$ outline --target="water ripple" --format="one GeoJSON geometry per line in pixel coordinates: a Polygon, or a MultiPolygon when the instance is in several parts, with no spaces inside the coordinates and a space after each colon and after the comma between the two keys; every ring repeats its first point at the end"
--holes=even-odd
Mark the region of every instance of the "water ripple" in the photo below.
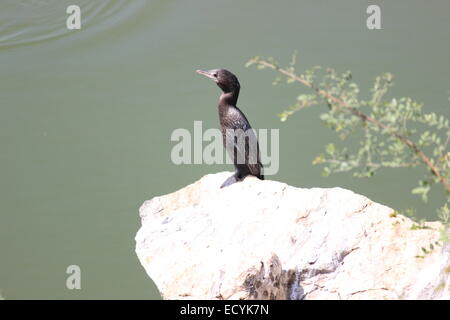
{"type": "Polygon", "coordinates": [[[88,29],[92,32],[99,31],[107,25],[109,27],[119,24],[127,20],[137,13],[146,4],[146,0],[98,0],[96,1],[88,0],[2,0],[0,15],[0,49],[31,44],[38,42],[46,41],[62,37],[70,34],[73,30],[68,30],[66,26],[66,20],[68,16],[65,9],[70,5],[75,4],[81,7],[82,30],[88,29]]]}

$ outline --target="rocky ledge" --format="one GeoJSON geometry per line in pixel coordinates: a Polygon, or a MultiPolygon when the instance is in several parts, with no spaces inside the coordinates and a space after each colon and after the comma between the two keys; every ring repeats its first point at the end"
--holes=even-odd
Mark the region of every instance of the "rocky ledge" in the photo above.
{"type": "Polygon", "coordinates": [[[223,172],[208,175],[178,191],[145,201],[140,210],[142,225],[136,236],[136,252],[142,265],[165,299],[449,299],[450,248],[439,241],[442,225],[438,222],[429,222],[419,226],[413,221],[390,208],[351,191],[340,188],[298,188],[274,181],[261,181],[252,177],[223,189],[218,188],[231,173],[223,172]]]}

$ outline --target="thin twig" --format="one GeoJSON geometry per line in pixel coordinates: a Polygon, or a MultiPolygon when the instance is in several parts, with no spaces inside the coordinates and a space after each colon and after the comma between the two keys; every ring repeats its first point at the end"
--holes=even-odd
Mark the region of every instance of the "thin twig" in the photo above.
{"type": "MultiPolygon", "coordinates": [[[[383,167],[396,168],[403,168],[414,167],[421,163],[419,162],[411,162],[398,164],[394,164],[387,162],[376,163],[372,162],[368,162],[364,165],[370,168],[379,168],[383,167]]],[[[346,162],[335,159],[325,159],[324,158],[323,163],[336,164],[338,165],[344,163],[346,162]]],[[[350,163],[354,166],[357,165],[360,165],[358,161],[354,161],[350,163]]]]}

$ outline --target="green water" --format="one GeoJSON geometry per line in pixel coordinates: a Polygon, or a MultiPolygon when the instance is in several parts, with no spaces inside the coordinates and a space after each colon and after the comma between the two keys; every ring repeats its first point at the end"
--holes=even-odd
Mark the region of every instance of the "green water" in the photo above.
{"type": "Polygon", "coordinates": [[[379,1],[225,1],[55,0],[3,0],[0,4],[0,205],[0,291],[5,298],[108,299],[113,298],[140,299],[159,298],[158,292],[145,273],[134,253],[134,236],[139,227],[138,208],[144,200],[179,189],[208,173],[233,169],[227,165],[174,165],[170,160],[170,133],[177,128],[193,128],[193,120],[204,120],[203,128],[218,127],[216,105],[219,89],[195,73],[194,69],[223,67],[234,71],[239,77],[242,87],[239,104],[256,128],[280,128],[280,171],[272,179],[303,187],[326,187],[339,186],[350,189],[397,209],[416,207],[419,216],[435,220],[434,209],[445,199],[442,191],[435,189],[426,205],[409,193],[423,171],[409,169],[383,172],[369,180],[358,180],[345,175],[321,177],[321,168],[312,166],[311,161],[334,135],[319,123],[320,108],[303,111],[282,124],[275,116],[305,89],[295,86],[272,87],[273,73],[244,68],[245,62],[254,55],[273,56],[286,63],[294,49],[299,50],[299,69],[319,64],[334,67],[340,71],[352,70],[356,81],[366,89],[376,75],[388,70],[396,75],[395,96],[411,96],[425,103],[426,109],[449,116],[448,92],[450,88],[450,1],[381,1],[382,30],[369,31],[366,27],[366,7],[379,1]],[[66,30],[66,7],[71,4],[80,5],[82,13],[82,30],[66,30]],[[81,290],[67,290],[65,268],[73,264],[81,266],[81,290]]]}

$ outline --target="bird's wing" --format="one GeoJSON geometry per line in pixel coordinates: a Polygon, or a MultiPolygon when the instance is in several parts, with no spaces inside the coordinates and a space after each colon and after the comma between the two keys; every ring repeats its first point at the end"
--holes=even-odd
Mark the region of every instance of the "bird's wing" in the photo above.
{"type": "Polygon", "coordinates": [[[222,125],[222,128],[230,129],[223,132],[224,144],[229,152],[230,156],[232,156],[234,148],[236,148],[238,152],[242,152],[245,150],[242,145],[238,143],[240,140],[241,136],[238,134],[242,133],[236,130],[240,130],[239,129],[251,136],[251,138],[256,138],[250,124],[245,116],[237,107],[228,109],[229,113],[225,119],[225,121],[222,125]],[[235,112],[238,115],[234,115],[235,112]]]}
{"type": "Polygon", "coordinates": [[[234,163],[239,162],[239,165],[243,165],[252,175],[261,176],[261,172],[262,166],[260,161],[259,146],[256,136],[250,124],[244,114],[237,108],[233,108],[228,112],[235,112],[239,113],[239,116],[232,116],[226,117],[229,121],[225,123],[225,127],[235,129],[226,131],[224,135],[224,144],[231,158],[233,159],[234,163]]]}
{"type": "Polygon", "coordinates": [[[251,128],[250,124],[246,117],[242,111],[236,107],[234,107],[228,109],[228,114],[226,118],[228,122],[224,123],[227,127],[235,129],[241,129],[245,131],[251,128]]]}

